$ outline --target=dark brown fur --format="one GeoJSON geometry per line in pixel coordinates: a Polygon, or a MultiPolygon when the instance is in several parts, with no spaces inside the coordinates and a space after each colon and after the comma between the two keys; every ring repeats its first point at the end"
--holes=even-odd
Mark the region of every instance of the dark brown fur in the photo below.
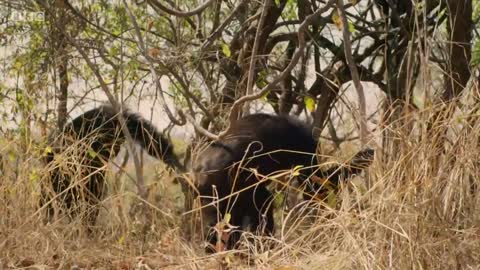
{"type": "MultiPolygon", "coordinates": [[[[113,109],[109,106],[102,106],[88,111],[77,117],[67,124],[62,132],[51,134],[50,139],[51,150],[44,159],[51,177],[46,182],[42,191],[42,198],[41,205],[47,204],[47,219],[51,220],[53,213],[52,201],[56,201],[69,215],[74,216],[80,212],[76,208],[83,204],[87,206],[87,225],[94,225],[98,212],[98,208],[94,206],[103,198],[105,181],[105,166],[108,161],[116,156],[125,140],[121,125],[113,109]],[[59,156],[60,160],[56,161],[55,156],[59,156]]],[[[180,168],[181,166],[173,152],[173,147],[169,140],[162,135],[151,123],[134,113],[124,111],[123,116],[126,121],[127,128],[135,141],[151,155],[163,160],[166,164],[172,167],[180,168]]]]}
{"type": "MultiPolygon", "coordinates": [[[[373,150],[367,150],[360,152],[348,166],[335,167],[325,171],[318,171],[316,155],[317,141],[311,136],[311,129],[296,119],[289,117],[264,114],[253,114],[238,120],[232,127],[228,135],[223,139],[214,142],[201,153],[193,164],[193,173],[196,186],[201,197],[202,205],[208,205],[215,199],[211,197],[218,197],[221,201],[212,206],[203,208],[203,217],[211,227],[217,222],[217,216],[224,217],[226,213],[230,213],[231,217],[230,224],[239,227],[239,231],[230,234],[227,247],[231,249],[240,237],[240,231],[249,228],[261,233],[272,234],[274,230],[273,210],[271,205],[272,195],[267,186],[270,181],[259,181],[252,169],[265,176],[283,170],[289,170],[297,166],[303,166],[300,179],[303,181],[313,175],[323,178],[328,178],[331,184],[337,186],[340,181],[360,172],[372,162],[373,150]],[[239,194],[226,199],[229,195],[242,190],[239,194]]],[[[319,183],[310,183],[306,197],[310,198],[323,189],[319,183]]],[[[213,245],[216,241],[216,236],[208,237],[213,245]]]]}

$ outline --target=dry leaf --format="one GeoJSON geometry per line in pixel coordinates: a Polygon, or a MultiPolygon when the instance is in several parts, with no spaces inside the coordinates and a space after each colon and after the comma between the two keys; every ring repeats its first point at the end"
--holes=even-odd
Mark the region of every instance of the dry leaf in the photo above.
{"type": "Polygon", "coordinates": [[[343,25],[342,20],[339,14],[337,9],[335,9],[332,14],[332,20],[337,27],[337,28],[341,30],[343,29],[343,25]]]}
{"type": "Polygon", "coordinates": [[[148,52],[148,53],[151,57],[156,58],[160,55],[160,50],[157,48],[150,48],[148,52]]]}
{"type": "Polygon", "coordinates": [[[21,260],[18,265],[18,266],[23,267],[27,267],[31,266],[35,264],[34,260],[30,258],[26,258],[22,260],[21,260]]]}
{"type": "Polygon", "coordinates": [[[154,24],[154,21],[152,20],[148,22],[147,26],[147,30],[150,31],[152,28],[154,24]]]}

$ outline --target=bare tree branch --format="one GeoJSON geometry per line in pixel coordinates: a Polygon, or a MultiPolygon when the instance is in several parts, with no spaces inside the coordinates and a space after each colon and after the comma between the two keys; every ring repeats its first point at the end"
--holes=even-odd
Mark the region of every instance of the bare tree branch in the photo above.
{"type": "MultiPolygon", "coordinates": [[[[248,75],[247,84],[246,95],[250,95],[253,91],[253,87],[254,73],[256,69],[256,64],[255,66],[256,61],[256,57],[258,52],[259,44],[259,39],[260,35],[263,30],[263,27],[265,20],[267,12],[267,7],[271,5],[272,4],[272,0],[266,0],[263,7],[260,19],[257,26],[257,30],[255,36],[254,43],[250,57],[250,63],[248,75]]],[[[247,103],[244,104],[247,105],[247,103]]]]}
{"type": "MultiPolygon", "coordinates": [[[[94,28],[114,38],[118,38],[129,42],[134,42],[134,40],[127,38],[122,37],[121,34],[119,35],[114,34],[97,24],[89,20],[74,7],[70,4],[68,0],[64,0],[64,3],[69,10],[77,17],[82,21],[90,25],[94,28]]],[[[39,3],[43,3],[45,1],[43,0],[35,0],[39,3]]]]}
{"type": "Polygon", "coordinates": [[[300,25],[298,33],[298,49],[293,56],[291,61],[287,67],[270,83],[255,94],[243,96],[233,103],[232,107],[230,111],[229,120],[230,124],[228,128],[219,134],[220,139],[229,133],[232,124],[235,123],[239,115],[240,109],[242,105],[246,102],[252,101],[257,99],[261,97],[271,90],[275,86],[283,80],[293,69],[303,55],[306,45],[305,35],[308,29],[308,26],[312,24],[320,15],[332,7],[336,0],[331,0],[326,3],[324,7],[318,9],[312,14],[306,17],[305,21],[300,25]]]}
{"type": "Polygon", "coordinates": [[[199,6],[190,11],[181,11],[170,8],[163,5],[160,1],[154,0],[147,0],[147,3],[159,9],[168,14],[178,17],[188,17],[196,15],[200,13],[216,0],[208,0],[199,6]]]}
{"type": "Polygon", "coordinates": [[[205,50],[204,49],[209,47],[211,44],[222,32],[235,17],[239,10],[243,8],[243,7],[249,2],[245,0],[241,0],[241,1],[234,9],[228,17],[224,20],[222,24],[215,29],[212,33],[205,41],[201,46],[201,50],[205,50]]]}
{"type": "Polygon", "coordinates": [[[366,113],[366,102],[362,84],[361,83],[359,74],[355,63],[353,58],[350,37],[350,35],[347,18],[345,14],[345,8],[344,10],[343,0],[337,0],[337,7],[342,23],[342,29],[344,49],[346,61],[350,70],[353,82],[358,95],[359,105],[360,131],[360,139],[363,145],[367,144],[369,138],[369,134],[367,126],[366,113]]]}
{"type": "Polygon", "coordinates": [[[212,133],[207,130],[197,123],[193,117],[187,114],[184,114],[180,109],[179,114],[183,117],[184,117],[194,126],[195,130],[208,138],[214,140],[218,140],[219,138],[219,136],[212,133]]]}
{"type": "Polygon", "coordinates": [[[181,126],[186,123],[185,119],[178,120],[174,117],[167,104],[163,93],[159,77],[153,64],[152,60],[148,54],[147,46],[144,42],[137,22],[135,16],[130,9],[127,4],[125,0],[122,0],[123,3],[129,16],[133,23],[139,47],[142,54],[147,61],[155,83],[156,87],[159,92],[160,100],[162,104],[164,110],[171,121],[176,124],[181,126]]]}

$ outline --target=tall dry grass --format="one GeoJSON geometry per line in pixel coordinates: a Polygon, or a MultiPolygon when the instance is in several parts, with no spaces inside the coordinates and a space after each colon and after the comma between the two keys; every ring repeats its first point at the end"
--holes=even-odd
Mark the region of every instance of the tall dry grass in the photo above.
{"type": "Polygon", "coordinates": [[[44,180],[44,167],[38,160],[40,151],[20,152],[17,138],[4,139],[0,148],[2,152],[2,179],[0,186],[0,268],[37,267],[32,269],[67,269],[73,267],[95,269],[297,269],[478,269],[480,265],[480,218],[478,188],[480,179],[479,114],[476,110],[457,109],[453,115],[433,124],[431,119],[445,110],[447,105],[418,111],[403,111],[395,122],[383,127],[389,143],[378,149],[376,160],[365,175],[346,185],[335,198],[336,203],[302,202],[286,211],[277,213],[277,231],[274,237],[254,237],[255,241],[243,241],[241,249],[205,256],[199,235],[185,235],[186,219],[182,215],[183,198],[178,184],[173,184],[173,176],[156,163],[151,163],[145,168],[151,190],[148,204],[153,220],[148,230],[141,230],[141,220],[135,214],[136,195],[134,185],[124,175],[120,182],[110,181],[108,196],[102,204],[98,232],[91,237],[83,231],[78,220],[69,221],[64,219],[48,224],[42,224],[43,212],[38,210],[39,182],[44,180]]]}

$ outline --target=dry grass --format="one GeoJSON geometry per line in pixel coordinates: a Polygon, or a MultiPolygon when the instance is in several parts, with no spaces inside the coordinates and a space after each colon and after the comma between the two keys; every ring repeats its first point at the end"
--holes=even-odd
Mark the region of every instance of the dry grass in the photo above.
{"type": "Polygon", "coordinates": [[[100,215],[98,233],[91,238],[82,230],[79,221],[68,222],[64,219],[44,226],[41,212],[37,213],[38,189],[43,173],[34,150],[20,151],[21,146],[16,139],[5,139],[0,147],[3,160],[2,178],[0,189],[0,268],[61,269],[77,268],[94,269],[215,269],[221,268],[244,269],[478,269],[480,265],[480,219],[478,190],[480,175],[479,157],[480,153],[478,129],[480,125],[477,113],[463,114],[459,113],[428,131],[428,119],[437,112],[433,109],[406,115],[398,122],[388,127],[395,150],[383,149],[384,154],[379,154],[366,177],[346,186],[336,198],[336,205],[312,202],[302,203],[280,215],[276,235],[272,238],[256,237],[254,242],[244,242],[242,249],[214,255],[204,255],[200,235],[185,235],[184,230],[188,220],[181,215],[183,202],[180,187],[172,182],[172,177],[157,163],[148,165],[145,172],[151,189],[149,203],[153,221],[148,230],[141,230],[141,218],[135,215],[134,205],[137,200],[133,184],[124,177],[120,184],[112,181],[100,215]],[[439,140],[430,134],[439,134],[447,132],[446,146],[442,153],[434,144],[439,140]]]}

